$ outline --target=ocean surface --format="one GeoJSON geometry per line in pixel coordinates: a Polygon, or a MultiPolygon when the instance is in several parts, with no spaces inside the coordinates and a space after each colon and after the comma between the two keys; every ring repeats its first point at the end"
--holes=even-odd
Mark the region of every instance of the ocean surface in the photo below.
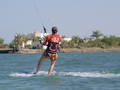
{"type": "Polygon", "coordinates": [[[0,90],[120,90],[120,52],[90,52],[88,53],[60,53],[55,68],[55,72],[50,76],[47,75],[50,64],[50,59],[46,60],[42,66],[40,71],[35,75],[31,73],[34,72],[36,65],[41,55],[41,53],[33,54],[0,54],[0,90]]]}

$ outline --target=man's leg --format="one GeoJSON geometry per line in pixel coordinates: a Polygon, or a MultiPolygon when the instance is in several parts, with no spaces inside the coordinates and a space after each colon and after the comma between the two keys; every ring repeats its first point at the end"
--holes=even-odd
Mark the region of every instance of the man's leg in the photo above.
{"type": "Polygon", "coordinates": [[[46,54],[46,52],[44,52],[40,58],[40,59],[37,65],[36,70],[34,73],[35,74],[38,72],[41,66],[47,57],[46,54]]]}
{"type": "Polygon", "coordinates": [[[59,54],[52,54],[50,57],[51,63],[50,68],[48,74],[48,75],[52,75],[51,74],[54,70],[55,65],[58,55],[59,54]]]}
{"type": "Polygon", "coordinates": [[[51,63],[50,68],[48,74],[48,75],[52,75],[51,74],[54,70],[54,65],[55,67],[56,60],[52,61],[51,59],[51,63]]]}

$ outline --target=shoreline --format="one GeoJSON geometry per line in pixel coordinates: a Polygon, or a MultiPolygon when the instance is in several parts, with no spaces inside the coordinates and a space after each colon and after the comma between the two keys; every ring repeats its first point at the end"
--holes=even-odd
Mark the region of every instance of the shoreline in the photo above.
{"type": "MultiPolygon", "coordinates": [[[[110,48],[106,49],[98,48],[84,48],[80,49],[76,48],[67,48],[65,49],[61,49],[60,52],[63,53],[77,52],[120,52],[120,48],[110,48]]],[[[20,53],[39,53],[45,51],[42,49],[24,49],[20,51],[18,52],[20,53]]]]}
{"type": "MultiPolygon", "coordinates": [[[[65,49],[60,49],[60,52],[63,53],[77,52],[120,52],[120,48],[109,48],[105,49],[99,48],[80,48],[82,49],[74,48],[63,48],[65,49]]],[[[26,54],[29,53],[27,54],[32,53],[40,53],[44,51],[43,49],[23,49],[17,52],[14,53],[21,53],[26,54]]],[[[3,50],[13,50],[11,49],[0,49],[0,51],[3,50]]]]}

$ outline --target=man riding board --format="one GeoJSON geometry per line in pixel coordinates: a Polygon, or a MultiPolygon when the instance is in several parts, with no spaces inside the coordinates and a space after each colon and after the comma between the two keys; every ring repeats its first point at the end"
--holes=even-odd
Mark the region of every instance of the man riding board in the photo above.
{"type": "Polygon", "coordinates": [[[59,49],[59,45],[61,41],[61,37],[58,33],[57,35],[58,30],[57,27],[52,27],[52,34],[48,35],[46,38],[45,42],[42,44],[44,45],[48,46],[47,47],[45,51],[43,53],[37,65],[36,70],[34,73],[35,75],[37,73],[42,64],[46,58],[50,58],[51,63],[48,73],[48,75],[52,75],[50,74],[54,71],[54,67],[57,60],[58,54],[58,53],[60,50],[59,49]]]}

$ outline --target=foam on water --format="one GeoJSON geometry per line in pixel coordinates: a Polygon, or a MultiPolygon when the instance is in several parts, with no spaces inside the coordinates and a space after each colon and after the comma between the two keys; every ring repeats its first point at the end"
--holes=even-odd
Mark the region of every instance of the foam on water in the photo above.
{"type": "Polygon", "coordinates": [[[67,76],[71,76],[82,77],[95,77],[108,78],[120,77],[120,74],[108,73],[104,73],[90,72],[60,72],[59,75],[67,76]]]}
{"type": "MultiPolygon", "coordinates": [[[[56,74],[60,76],[68,76],[81,77],[95,77],[108,78],[120,77],[120,74],[109,73],[105,73],[91,72],[54,72],[51,74],[55,75],[56,74]]],[[[48,75],[48,72],[46,71],[40,71],[36,74],[30,73],[13,73],[8,76],[15,77],[29,77],[37,75],[39,76],[40,75],[45,75],[43,76],[48,75]]]]}
{"type": "Polygon", "coordinates": [[[33,74],[33,72],[29,73],[13,73],[8,76],[17,77],[30,77],[36,75],[47,75],[49,73],[45,71],[40,71],[36,74],[33,74]]]}
{"type": "Polygon", "coordinates": [[[13,73],[8,76],[15,77],[30,77],[34,75],[32,74],[20,73],[13,73]]]}

